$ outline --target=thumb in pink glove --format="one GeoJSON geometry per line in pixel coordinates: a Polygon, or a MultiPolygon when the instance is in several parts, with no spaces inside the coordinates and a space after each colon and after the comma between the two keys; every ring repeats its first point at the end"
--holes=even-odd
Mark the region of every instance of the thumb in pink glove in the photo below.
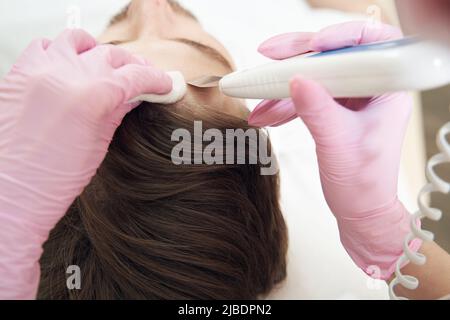
{"type": "MultiPolygon", "coordinates": [[[[249,122],[254,125],[280,125],[299,117],[304,121],[315,141],[323,192],[330,208],[337,219],[342,243],[356,264],[369,274],[374,270],[374,266],[379,268],[382,279],[388,279],[394,271],[395,263],[402,252],[403,240],[409,231],[410,216],[397,197],[397,189],[399,166],[403,139],[412,107],[412,101],[406,93],[398,93],[363,99],[346,99],[334,100],[325,89],[316,83],[298,76],[291,81],[291,91],[292,99],[277,101],[266,101],[259,105],[250,117],[249,122]]],[[[262,45],[260,51],[272,58],[280,59],[310,51],[323,51],[378,41],[394,39],[401,37],[400,31],[390,26],[368,24],[364,22],[352,22],[329,27],[316,34],[293,33],[276,37],[262,45]]],[[[421,241],[415,240],[410,245],[413,250],[418,250],[421,241]]]]}
{"type": "Polygon", "coordinates": [[[0,298],[35,298],[39,277],[39,261],[42,251],[42,245],[51,230],[91,179],[104,158],[113,135],[126,113],[138,105],[126,102],[143,93],[165,94],[172,90],[172,82],[169,76],[153,67],[142,59],[114,46],[97,46],[94,38],[82,30],[64,31],[55,41],[36,40],[26,49],[5,79],[0,81],[0,298]]]}

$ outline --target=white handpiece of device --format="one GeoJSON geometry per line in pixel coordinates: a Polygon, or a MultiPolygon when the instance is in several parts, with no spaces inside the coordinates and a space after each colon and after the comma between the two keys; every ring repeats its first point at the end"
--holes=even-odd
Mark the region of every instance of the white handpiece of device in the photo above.
{"type": "Polygon", "coordinates": [[[235,72],[225,76],[218,82],[220,90],[226,95],[239,98],[260,99],[281,99],[290,97],[289,82],[296,74],[321,83],[335,98],[348,97],[369,97],[397,91],[425,90],[439,87],[450,83],[450,50],[443,46],[413,37],[399,40],[369,44],[312,54],[299,56],[284,60],[274,62],[251,69],[235,72]]]}

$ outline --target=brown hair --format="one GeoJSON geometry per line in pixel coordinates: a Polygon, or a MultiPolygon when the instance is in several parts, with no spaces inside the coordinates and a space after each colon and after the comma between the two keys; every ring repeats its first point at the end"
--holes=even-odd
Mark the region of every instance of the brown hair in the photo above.
{"type": "Polygon", "coordinates": [[[107,156],[90,184],[76,200],[63,218],[54,229],[45,245],[41,261],[41,277],[38,298],[43,299],[255,299],[267,293],[286,276],[287,231],[279,206],[278,176],[264,176],[260,174],[261,165],[174,165],[171,160],[171,150],[177,142],[170,141],[173,130],[180,128],[188,129],[193,134],[193,119],[201,118],[204,130],[214,127],[224,132],[228,128],[250,128],[246,121],[206,108],[197,107],[189,112],[180,112],[185,106],[172,107],[145,104],[127,115],[114,137],[107,156]],[[66,285],[66,268],[70,265],[79,265],[81,272],[81,289],[69,290],[66,285]]]}

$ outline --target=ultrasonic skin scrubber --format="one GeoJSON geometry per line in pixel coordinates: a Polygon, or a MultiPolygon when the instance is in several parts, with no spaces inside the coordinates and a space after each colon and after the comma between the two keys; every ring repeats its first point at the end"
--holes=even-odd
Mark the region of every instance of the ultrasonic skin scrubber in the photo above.
{"type": "Polygon", "coordinates": [[[289,82],[296,75],[319,82],[336,98],[353,97],[369,97],[397,91],[426,90],[442,86],[450,82],[450,50],[443,46],[413,37],[392,41],[369,44],[318,53],[307,54],[245,70],[232,73],[223,77],[207,76],[187,83],[199,87],[211,87],[218,86],[222,93],[230,97],[253,99],[282,99],[290,97],[289,82]]]}

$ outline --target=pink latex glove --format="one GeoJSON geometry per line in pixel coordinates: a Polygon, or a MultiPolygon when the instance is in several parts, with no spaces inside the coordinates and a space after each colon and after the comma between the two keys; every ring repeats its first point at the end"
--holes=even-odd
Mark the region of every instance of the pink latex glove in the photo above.
{"type": "MultiPolygon", "coordinates": [[[[327,203],[337,219],[341,241],[354,262],[367,273],[387,280],[392,274],[397,260],[402,253],[403,240],[410,229],[410,215],[397,198],[397,189],[399,166],[403,140],[412,107],[411,97],[405,93],[395,93],[377,97],[361,99],[344,99],[334,100],[325,89],[316,83],[297,76],[291,82],[292,99],[277,101],[265,101],[256,108],[249,120],[252,125],[263,126],[277,126],[299,117],[303,120],[315,140],[322,187],[327,203]]],[[[400,38],[402,33],[396,28],[381,24],[377,25],[364,22],[350,22],[329,27],[317,33],[294,33],[277,36],[264,43],[259,51],[270,58],[281,59],[311,51],[323,51],[372,42],[400,38]]],[[[410,245],[413,250],[418,250],[421,241],[414,240],[410,245]]]]}
{"type": "Polygon", "coordinates": [[[42,251],[42,246],[51,230],[91,179],[104,158],[113,135],[126,113],[138,105],[126,102],[143,93],[165,94],[172,90],[172,79],[164,73],[150,66],[142,59],[114,46],[97,46],[94,38],[82,30],[64,31],[54,42],[46,40],[36,40],[26,49],[10,72],[0,83],[0,299],[30,299],[35,297],[40,276],[39,261],[42,251]]]}

